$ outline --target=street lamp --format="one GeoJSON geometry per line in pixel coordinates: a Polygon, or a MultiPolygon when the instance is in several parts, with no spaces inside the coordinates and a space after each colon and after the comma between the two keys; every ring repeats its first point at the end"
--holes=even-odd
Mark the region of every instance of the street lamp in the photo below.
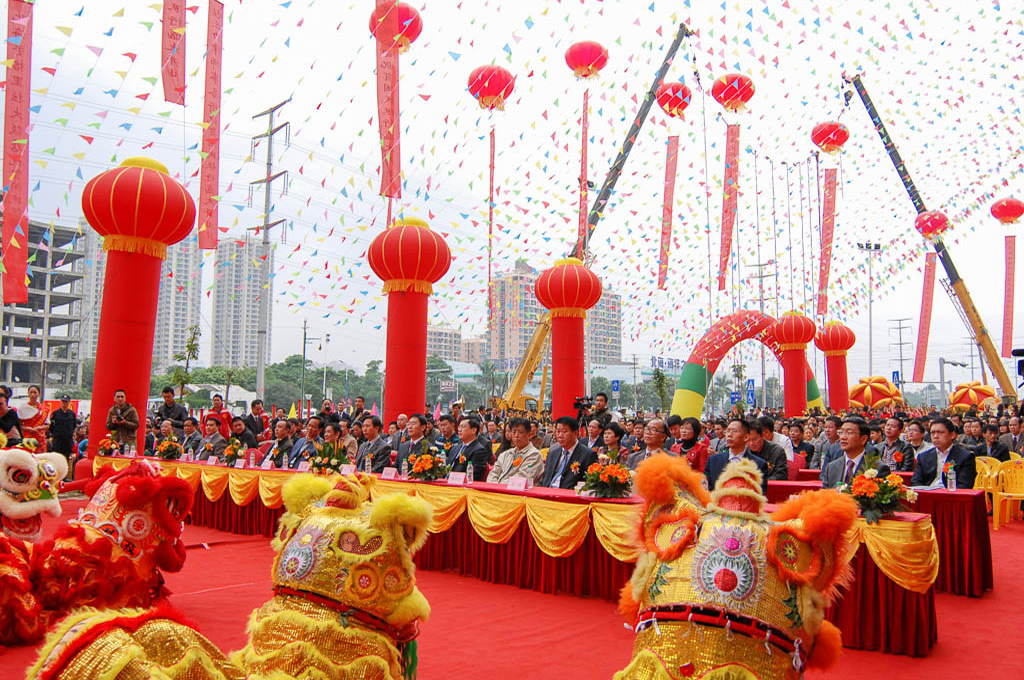
{"type": "Polygon", "coordinates": [[[303,413],[306,399],[304,391],[304,386],[306,359],[306,347],[309,342],[324,340],[329,341],[329,334],[326,334],[324,338],[307,336],[307,323],[304,319],[303,326],[302,361],[300,376],[300,387],[299,416],[300,420],[304,418],[303,413]]]}
{"type": "Polygon", "coordinates": [[[941,356],[939,359],[940,377],[940,404],[944,406],[947,400],[946,394],[945,369],[946,365],[962,367],[967,367],[967,363],[947,360],[941,356]]]}
{"type": "Polygon", "coordinates": [[[867,253],[868,273],[869,277],[868,288],[869,335],[868,341],[869,357],[869,376],[874,376],[873,363],[873,318],[872,309],[873,291],[872,256],[881,254],[882,247],[880,243],[866,242],[856,244],[857,249],[863,252],[867,253]]]}

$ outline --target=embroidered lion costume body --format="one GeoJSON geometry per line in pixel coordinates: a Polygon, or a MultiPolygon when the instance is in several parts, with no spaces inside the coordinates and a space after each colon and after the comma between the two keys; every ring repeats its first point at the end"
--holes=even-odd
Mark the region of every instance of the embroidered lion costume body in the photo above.
{"type": "Polygon", "coordinates": [[[50,680],[83,680],[149,678],[225,679],[394,680],[416,676],[415,644],[419,623],[429,618],[429,605],[416,586],[412,554],[424,544],[432,510],[423,500],[396,493],[368,502],[373,478],[343,477],[334,486],[329,478],[300,475],[289,481],[282,492],[286,509],[272,545],[277,554],[272,567],[273,597],[252,613],[248,626],[248,645],[228,657],[168,608],[75,611],[52,631],[28,677],[50,680]]]}
{"type": "Polygon", "coordinates": [[[702,486],[702,476],[677,457],[659,456],[647,460],[637,472],[636,487],[645,500],[638,539],[643,549],[630,582],[623,589],[619,608],[636,633],[631,662],[614,680],[796,680],[807,667],[826,668],[835,663],[841,650],[841,633],[824,618],[826,606],[847,574],[850,549],[846,536],[857,517],[857,508],[852,498],[831,490],[807,493],[782,505],[771,517],[764,513],[765,498],[761,494],[761,475],[749,460],[728,464],[711,495],[702,486]]]}
{"type": "MultiPolygon", "coordinates": [[[[39,642],[49,626],[77,607],[150,607],[166,596],[161,571],[177,572],[184,565],[185,549],[181,536],[184,519],[191,507],[194,492],[184,480],[160,475],[158,469],[147,462],[137,462],[119,473],[108,467],[85,488],[92,499],[77,517],[58,529],[52,540],[36,544],[0,533],[0,644],[10,645],[39,642]]],[[[60,454],[37,454],[39,473],[33,483],[43,484],[49,479],[51,488],[39,501],[57,505],[53,514],[60,515],[56,489],[67,468],[60,454]]],[[[17,467],[9,458],[3,468],[5,480],[15,473],[20,479],[30,464],[20,458],[17,467]]]]}

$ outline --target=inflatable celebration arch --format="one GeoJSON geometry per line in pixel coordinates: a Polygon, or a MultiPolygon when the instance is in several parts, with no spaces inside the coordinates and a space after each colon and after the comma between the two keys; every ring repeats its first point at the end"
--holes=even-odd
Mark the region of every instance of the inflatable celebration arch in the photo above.
{"type": "MultiPolygon", "coordinates": [[[[753,338],[765,345],[781,361],[781,349],[778,342],[772,337],[770,330],[776,320],[770,316],[753,310],[743,310],[724,317],[715,323],[696,344],[680,375],[673,398],[671,413],[685,417],[700,417],[711,381],[722,359],[739,342],[753,338]]],[[[807,363],[806,368],[807,409],[824,408],[822,396],[811,367],[807,363]]]]}

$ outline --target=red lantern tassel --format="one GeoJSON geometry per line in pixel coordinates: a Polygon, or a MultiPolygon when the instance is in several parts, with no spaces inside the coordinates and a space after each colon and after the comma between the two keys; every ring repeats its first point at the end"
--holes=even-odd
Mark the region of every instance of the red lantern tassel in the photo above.
{"type": "Polygon", "coordinates": [[[723,187],[723,201],[721,227],[720,258],[718,281],[718,291],[725,290],[734,225],[736,220],[738,193],[738,178],[739,125],[730,123],[727,128],[725,169],[723,187]]]}
{"type": "Polygon", "coordinates": [[[8,7],[7,76],[4,95],[5,104],[3,171],[3,186],[4,190],[1,252],[3,268],[3,302],[7,304],[27,302],[27,256],[28,234],[29,158],[30,93],[33,5],[19,0],[10,0],[8,7]]]}
{"type": "Polygon", "coordinates": [[[201,164],[198,243],[201,249],[216,249],[218,240],[219,203],[215,197],[219,195],[219,152],[220,130],[222,44],[223,23],[223,3],[218,0],[210,0],[208,8],[208,25],[204,104],[204,128],[202,136],[202,146],[205,157],[201,164]]]}
{"type": "Polygon", "coordinates": [[[582,141],[580,187],[579,225],[577,242],[581,244],[582,251],[577,255],[581,259],[585,259],[587,228],[587,154],[589,87],[584,92],[582,118],[582,141]]]}
{"type": "Polygon", "coordinates": [[[674,189],[676,177],[678,150],[678,136],[670,136],[668,142],[665,181],[663,213],[658,278],[658,288],[664,290],[666,285],[672,226],[672,215],[674,204],[674,189]]]}
{"type": "Polygon", "coordinates": [[[495,166],[495,131],[493,127],[490,133],[489,176],[488,232],[488,278],[487,282],[488,302],[488,328],[493,330],[493,320],[492,259],[494,213],[494,188],[495,166]]]}
{"type": "Polygon", "coordinates": [[[817,304],[817,316],[826,316],[828,302],[827,291],[831,260],[831,250],[833,237],[836,201],[837,177],[837,169],[828,167],[825,171],[825,189],[822,213],[822,223],[818,299],[817,304]]]}
{"type": "Polygon", "coordinates": [[[1005,238],[1005,274],[1002,349],[1001,354],[1005,359],[1011,357],[1013,341],[1013,321],[1015,274],[1015,236],[1008,234],[1005,238]]]}
{"type": "Polygon", "coordinates": [[[926,359],[935,282],[936,260],[936,253],[928,252],[926,258],[920,318],[913,376],[913,382],[922,382],[924,378],[925,363],[926,359]]]}
{"type": "MultiPolygon", "coordinates": [[[[387,41],[376,39],[377,55],[376,63],[378,116],[382,159],[382,178],[381,195],[396,198],[401,197],[399,85],[399,50],[390,49],[392,43],[387,41]]],[[[384,36],[394,36],[398,34],[397,13],[387,10],[394,5],[393,0],[377,0],[377,7],[383,18],[378,34],[384,36]]]]}

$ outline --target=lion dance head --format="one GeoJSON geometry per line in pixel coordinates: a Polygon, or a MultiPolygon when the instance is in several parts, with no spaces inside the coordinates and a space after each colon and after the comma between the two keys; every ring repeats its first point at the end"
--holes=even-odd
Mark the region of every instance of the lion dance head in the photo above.
{"type": "Polygon", "coordinates": [[[826,668],[834,663],[841,649],[840,631],[824,619],[826,606],[846,574],[850,547],[845,537],[857,516],[855,501],[832,490],[807,493],[781,506],[772,518],[765,514],[760,472],[750,460],[729,463],[710,495],[702,486],[702,476],[677,457],[661,456],[648,459],[637,472],[637,489],[645,499],[638,538],[641,553],[632,578],[623,590],[619,607],[636,633],[631,663],[614,677],[618,680],[795,680],[809,667],[826,668]]]}
{"type": "Polygon", "coordinates": [[[0,449],[0,524],[4,533],[11,537],[31,542],[38,540],[42,531],[42,514],[46,513],[54,517],[62,515],[58,494],[61,483],[68,471],[67,459],[56,453],[44,453],[36,454],[22,448],[0,449]]]}

